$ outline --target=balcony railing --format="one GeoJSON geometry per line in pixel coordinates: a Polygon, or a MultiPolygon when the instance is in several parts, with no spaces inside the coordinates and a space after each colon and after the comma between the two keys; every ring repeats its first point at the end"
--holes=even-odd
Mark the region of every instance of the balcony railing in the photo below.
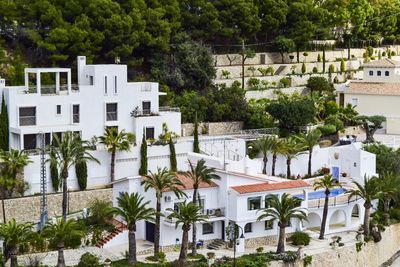
{"type": "Polygon", "coordinates": [[[131,112],[131,116],[134,117],[153,116],[158,116],[159,114],[159,113],[148,110],[135,110],[131,112]]]}
{"type": "MultiPolygon", "coordinates": [[[[213,209],[205,209],[201,210],[201,213],[208,216],[208,219],[216,218],[225,216],[225,208],[215,208],[213,209]]],[[[165,217],[165,221],[169,223],[175,223],[176,221],[177,220],[169,217],[172,213],[173,212],[167,211],[164,212],[165,217]]]]}
{"type": "Polygon", "coordinates": [[[79,123],[80,121],[80,114],[73,114],[73,123],[79,123]]]}
{"type": "Polygon", "coordinates": [[[22,126],[31,126],[36,125],[36,116],[20,116],[19,119],[19,125],[22,126]]]}
{"type": "Polygon", "coordinates": [[[117,121],[118,118],[117,113],[118,112],[107,112],[106,115],[106,120],[109,121],[117,121]]]}
{"type": "MultiPolygon", "coordinates": [[[[56,90],[56,86],[54,85],[41,85],[41,94],[44,95],[54,95],[58,94],[56,90]]],[[[30,85],[28,88],[28,90],[22,91],[27,94],[37,93],[37,86],[35,85],[30,85]]],[[[59,89],[59,93],[62,92],[67,92],[68,90],[68,85],[60,85],[59,89]]],[[[71,87],[71,91],[74,92],[78,92],[79,90],[79,86],[75,84],[72,84],[71,87]]]]}
{"type": "Polygon", "coordinates": [[[164,107],[159,107],[159,112],[180,112],[180,111],[179,107],[175,107],[163,106],[164,107]]]}

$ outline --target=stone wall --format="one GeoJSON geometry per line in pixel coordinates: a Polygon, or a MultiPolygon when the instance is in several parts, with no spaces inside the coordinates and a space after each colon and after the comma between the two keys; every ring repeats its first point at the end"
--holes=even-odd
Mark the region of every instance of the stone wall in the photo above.
{"type": "MultiPolygon", "coordinates": [[[[40,196],[34,196],[24,197],[4,200],[5,219],[8,221],[13,218],[15,218],[17,222],[38,222],[40,217],[40,196]]],[[[94,199],[100,199],[112,202],[112,188],[107,188],[105,189],[87,190],[85,191],[69,192],[69,211],[74,212],[82,210],[83,208],[87,208],[94,199]]],[[[47,195],[48,207],[48,214],[49,218],[62,215],[62,193],[57,193],[47,195]]],[[[4,214],[2,209],[0,209],[0,222],[4,223],[4,214]]]]}
{"type": "MultiPolygon", "coordinates": [[[[250,100],[251,99],[265,99],[263,98],[272,99],[276,99],[277,97],[277,95],[273,92],[276,90],[271,89],[269,90],[250,90],[246,91],[246,99],[250,100]]],[[[302,94],[305,88],[306,87],[292,87],[288,88],[285,88],[279,89],[280,92],[291,95],[292,94],[296,92],[302,94]]]]}
{"type": "MultiPolygon", "coordinates": [[[[199,123],[199,125],[198,130],[199,134],[214,135],[220,135],[232,133],[243,129],[243,122],[237,121],[235,122],[209,122],[199,123]]],[[[181,136],[192,136],[194,131],[194,124],[190,123],[186,123],[181,125],[182,131],[181,136]]]]}
{"type": "MultiPolygon", "coordinates": [[[[324,252],[316,254],[308,253],[312,255],[312,261],[310,267],[320,267],[322,266],[327,267],[350,266],[356,267],[360,266],[365,267],[376,267],[380,266],[394,255],[399,250],[400,238],[400,224],[396,224],[386,228],[386,229],[382,234],[382,240],[376,244],[372,241],[368,242],[365,246],[363,246],[360,252],[356,252],[356,242],[345,243],[347,244],[345,246],[334,249],[329,249],[324,252]]],[[[271,267],[284,267],[289,265],[282,262],[272,262],[271,267]]],[[[299,260],[294,264],[289,266],[297,267],[303,267],[303,260],[299,260]]]]}

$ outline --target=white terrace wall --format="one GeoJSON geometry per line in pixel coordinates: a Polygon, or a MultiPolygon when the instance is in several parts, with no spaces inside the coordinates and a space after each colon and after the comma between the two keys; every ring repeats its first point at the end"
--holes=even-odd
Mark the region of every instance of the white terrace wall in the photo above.
{"type": "MultiPolygon", "coordinates": [[[[4,223],[4,216],[7,222],[13,218],[18,222],[39,222],[40,218],[40,196],[34,196],[24,197],[4,200],[4,207],[5,215],[2,209],[0,209],[0,222],[4,223]]],[[[72,212],[80,211],[84,208],[87,208],[93,200],[98,199],[112,202],[112,188],[107,188],[105,189],[89,190],[84,191],[70,192],[68,193],[69,199],[69,211],[72,212]]],[[[47,194],[48,208],[48,214],[49,218],[62,215],[62,193],[47,194]]]]}
{"type": "MultiPolygon", "coordinates": [[[[399,251],[400,237],[400,224],[396,224],[389,227],[388,226],[382,234],[382,240],[376,244],[372,241],[363,246],[360,252],[356,252],[356,240],[345,244],[345,246],[334,249],[327,248],[321,253],[317,253],[322,250],[315,250],[316,254],[310,253],[306,253],[312,255],[312,261],[310,267],[336,267],[340,266],[369,267],[376,267],[380,266],[390,258],[397,252],[399,251]]],[[[271,263],[270,267],[283,267],[288,266],[286,263],[276,261],[271,263]]],[[[304,265],[303,260],[300,260],[289,266],[297,267],[303,267],[304,265]]]]}

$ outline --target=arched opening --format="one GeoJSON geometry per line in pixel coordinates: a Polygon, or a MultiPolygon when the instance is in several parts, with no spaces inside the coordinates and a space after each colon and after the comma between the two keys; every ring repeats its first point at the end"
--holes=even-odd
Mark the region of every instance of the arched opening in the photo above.
{"type": "Polygon", "coordinates": [[[320,230],[322,220],[320,216],[316,213],[309,213],[307,216],[308,221],[303,221],[303,227],[306,229],[313,231],[319,232],[320,230]]]}
{"type": "Polygon", "coordinates": [[[347,226],[346,225],[346,215],[344,211],[342,210],[337,210],[330,216],[329,223],[329,228],[330,230],[339,228],[347,226]]]}
{"type": "Polygon", "coordinates": [[[352,224],[358,222],[360,218],[360,207],[357,203],[356,206],[355,204],[352,210],[351,217],[352,224]]]}

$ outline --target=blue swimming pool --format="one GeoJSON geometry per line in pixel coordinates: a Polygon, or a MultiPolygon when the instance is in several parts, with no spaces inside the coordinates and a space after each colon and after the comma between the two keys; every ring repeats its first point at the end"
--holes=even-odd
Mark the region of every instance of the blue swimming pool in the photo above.
{"type": "MultiPolygon", "coordinates": [[[[325,198],[325,191],[324,191],[320,190],[322,191],[317,191],[309,192],[308,195],[308,199],[310,200],[314,199],[325,198]]],[[[334,197],[345,193],[348,190],[341,188],[333,188],[335,189],[331,189],[331,193],[330,193],[329,197],[334,197]]],[[[300,194],[296,195],[293,195],[299,198],[304,199],[304,194],[300,194]]]]}

